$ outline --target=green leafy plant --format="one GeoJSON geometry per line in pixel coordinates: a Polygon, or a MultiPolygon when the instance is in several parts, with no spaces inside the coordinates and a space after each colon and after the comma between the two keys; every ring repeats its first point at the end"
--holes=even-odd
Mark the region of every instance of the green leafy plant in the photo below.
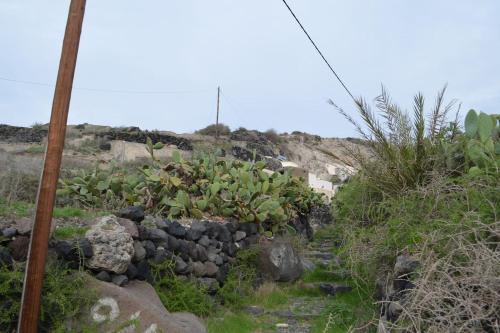
{"type": "MultiPolygon", "coordinates": [[[[264,171],[265,163],[261,161],[257,162],[247,162],[218,160],[213,156],[203,156],[192,161],[185,161],[177,150],[173,154],[171,163],[163,164],[155,159],[151,165],[146,165],[134,172],[126,174],[120,169],[113,167],[107,170],[96,169],[90,172],[84,172],[73,178],[61,180],[60,195],[71,198],[77,203],[91,207],[134,205],[141,205],[153,213],[176,217],[194,217],[213,216],[234,217],[243,221],[252,221],[268,225],[271,232],[277,232],[291,218],[298,214],[307,214],[313,205],[322,202],[322,198],[300,180],[289,175],[277,173],[270,175],[264,171]]],[[[148,151],[153,152],[152,142],[148,143],[148,151]]]]}
{"type": "MultiPolygon", "coordinates": [[[[64,332],[64,325],[68,319],[73,318],[82,314],[84,310],[87,310],[96,298],[93,292],[84,287],[85,281],[84,275],[81,272],[68,269],[54,261],[50,261],[45,275],[44,284],[42,292],[42,300],[39,329],[45,332],[64,332]]],[[[21,267],[15,266],[12,270],[5,267],[0,269],[0,331],[5,332],[12,332],[16,329],[21,299],[24,273],[21,267]]]]}
{"type": "Polygon", "coordinates": [[[489,171],[498,172],[498,167],[500,156],[499,123],[500,119],[500,115],[488,115],[482,112],[478,114],[475,110],[471,109],[468,113],[465,119],[465,136],[463,142],[463,150],[464,150],[469,173],[475,175],[481,174],[484,171],[489,171]]]}
{"type": "Polygon", "coordinates": [[[186,311],[191,312],[199,316],[206,316],[210,314],[214,308],[214,303],[208,294],[206,289],[194,280],[184,280],[174,274],[175,263],[171,261],[165,261],[163,264],[152,265],[153,285],[160,299],[167,309],[172,312],[177,312],[186,311]]]}
{"type": "Polygon", "coordinates": [[[254,283],[257,276],[257,260],[259,253],[258,248],[251,248],[244,250],[240,250],[237,255],[237,260],[235,264],[233,264],[229,272],[226,280],[223,286],[219,290],[217,294],[218,298],[224,305],[235,308],[239,308],[244,305],[245,300],[254,292],[254,283]]]}

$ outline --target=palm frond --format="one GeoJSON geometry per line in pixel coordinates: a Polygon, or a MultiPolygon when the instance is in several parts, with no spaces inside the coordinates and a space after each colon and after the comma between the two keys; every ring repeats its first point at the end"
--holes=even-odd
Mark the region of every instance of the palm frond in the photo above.
{"type": "Polygon", "coordinates": [[[433,141],[437,138],[443,127],[447,116],[450,111],[454,106],[456,104],[456,100],[451,100],[447,105],[443,107],[444,96],[447,89],[447,84],[437,93],[435,104],[433,108],[429,117],[428,135],[431,141],[433,141]]]}

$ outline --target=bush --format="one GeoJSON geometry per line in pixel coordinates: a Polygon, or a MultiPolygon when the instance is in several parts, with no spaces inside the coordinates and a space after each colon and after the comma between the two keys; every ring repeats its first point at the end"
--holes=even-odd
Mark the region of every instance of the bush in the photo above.
{"type": "Polygon", "coordinates": [[[185,280],[175,275],[174,271],[175,263],[171,261],[167,261],[159,265],[152,265],[153,277],[153,285],[160,299],[169,312],[191,312],[199,316],[207,316],[214,310],[214,303],[208,294],[205,288],[195,281],[185,280]]]}
{"type": "Polygon", "coordinates": [[[433,249],[440,255],[446,254],[443,242],[451,235],[457,234],[474,226],[478,220],[489,225],[494,222],[500,202],[499,188],[500,184],[498,177],[478,177],[464,176],[456,179],[444,178],[436,179],[430,184],[397,197],[388,197],[382,200],[369,190],[361,178],[355,179],[340,189],[334,201],[334,211],[338,221],[337,230],[343,241],[342,252],[346,256],[354,274],[373,283],[380,273],[391,269],[395,259],[402,251],[418,252],[427,241],[429,233],[437,233],[441,242],[434,242],[433,249]]]}
{"type": "Polygon", "coordinates": [[[197,134],[205,135],[210,136],[216,136],[216,135],[218,131],[219,136],[228,136],[231,134],[231,130],[228,126],[221,123],[222,124],[215,125],[217,124],[212,124],[206,127],[195,132],[197,134]]]}
{"type": "Polygon", "coordinates": [[[218,291],[217,295],[219,299],[224,305],[233,307],[234,308],[239,308],[244,305],[245,299],[252,295],[255,290],[254,286],[257,276],[257,260],[259,253],[258,248],[249,248],[251,249],[241,250],[237,253],[237,260],[235,264],[233,264],[229,272],[226,280],[222,288],[218,291]]]}
{"type": "MultiPolygon", "coordinates": [[[[78,271],[69,270],[60,264],[49,260],[49,262],[45,276],[42,294],[42,301],[39,328],[39,332],[67,332],[65,325],[68,319],[72,319],[82,314],[84,310],[87,310],[95,300],[95,295],[84,286],[84,276],[78,271]]],[[[5,267],[0,269],[0,332],[13,332],[16,330],[20,308],[24,274],[23,269],[17,266],[13,269],[9,269],[5,267]]]]}

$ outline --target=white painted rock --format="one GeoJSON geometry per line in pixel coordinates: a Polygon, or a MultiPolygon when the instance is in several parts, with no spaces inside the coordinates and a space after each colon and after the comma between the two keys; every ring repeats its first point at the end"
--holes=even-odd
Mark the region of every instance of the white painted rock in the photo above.
{"type": "Polygon", "coordinates": [[[93,322],[97,327],[97,332],[102,333],[114,332],[121,333],[133,332],[142,333],[207,333],[206,329],[200,319],[191,313],[169,313],[162,304],[153,287],[146,282],[136,280],[132,281],[125,287],[119,287],[111,283],[99,281],[93,278],[89,278],[88,288],[96,291],[99,298],[90,310],[88,321],[93,322]]]}
{"type": "Polygon", "coordinates": [[[95,269],[110,271],[119,274],[125,273],[134,255],[133,239],[129,233],[125,232],[125,228],[119,224],[115,216],[104,216],[87,231],[85,236],[92,245],[93,255],[85,264],[89,267],[95,269]]]}

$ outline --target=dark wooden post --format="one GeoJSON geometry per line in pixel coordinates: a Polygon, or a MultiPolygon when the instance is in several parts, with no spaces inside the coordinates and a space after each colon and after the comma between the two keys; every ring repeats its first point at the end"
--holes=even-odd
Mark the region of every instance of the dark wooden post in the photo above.
{"type": "Polygon", "coordinates": [[[37,333],[38,322],[41,302],[41,297],[50,230],[56,191],[61,162],[74,75],[82,26],[85,8],[86,0],[71,0],[59,67],[52,108],[44,166],[38,191],[36,213],[31,235],[27,266],[25,275],[21,308],[18,329],[18,333],[37,333]]]}

